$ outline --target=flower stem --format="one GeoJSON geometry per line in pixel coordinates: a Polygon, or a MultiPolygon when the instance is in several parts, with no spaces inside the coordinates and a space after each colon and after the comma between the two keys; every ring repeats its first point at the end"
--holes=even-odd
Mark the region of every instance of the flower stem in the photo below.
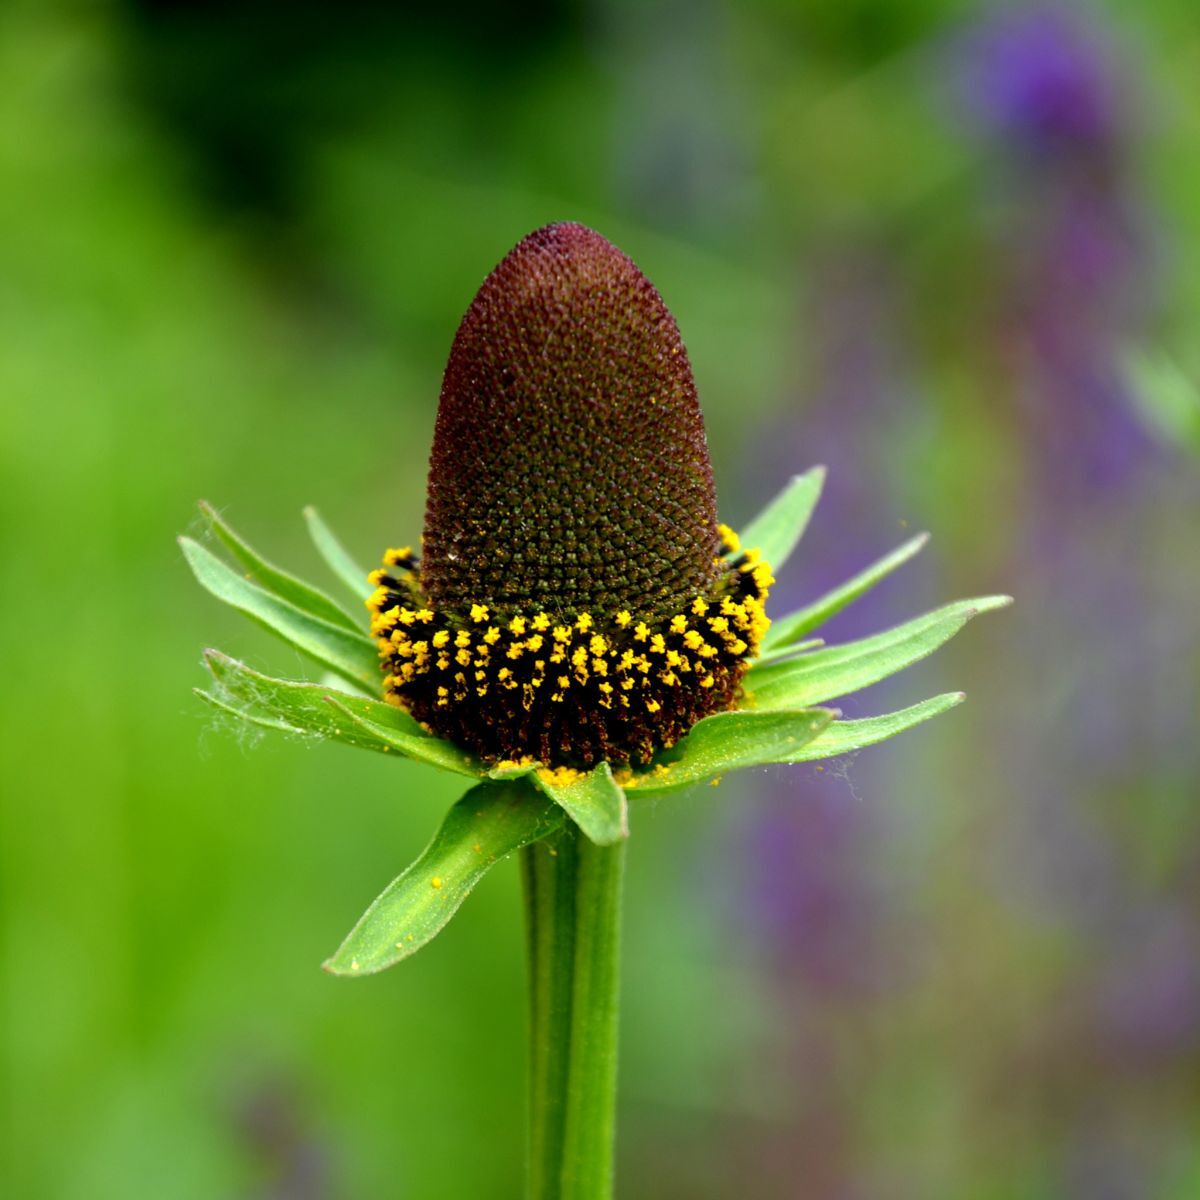
{"type": "Polygon", "coordinates": [[[624,846],[598,847],[571,825],[560,835],[521,850],[528,942],[530,993],[530,1071],[529,1200],[607,1200],[612,1194],[617,1052],[619,935],[624,846]]]}

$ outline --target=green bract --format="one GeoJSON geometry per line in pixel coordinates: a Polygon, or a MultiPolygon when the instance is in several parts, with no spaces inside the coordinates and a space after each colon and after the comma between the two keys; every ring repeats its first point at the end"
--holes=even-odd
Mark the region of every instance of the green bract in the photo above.
{"type": "MultiPolygon", "coordinates": [[[[866,719],[844,720],[833,702],[890,676],[932,653],[977,614],[1010,603],[1005,595],[952,603],[878,635],[840,645],[826,645],[808,635],[922,549],[925,536],[912,539],[846,583],[797,612],[776,618],[744,679],[736,708],[701,719],[682,740],[644,767],[613,770],[606,761],[585,773],[530,764],[489,766],[450,742],[436,737],[401,709],[372,698],[379,679],[376,649],[365,628],[334,598],[265,561],[207,504],[200,506],[214,537],[237,563],[236,569],[190,538],[180,540],[197,580],[216,597],[240,610],[345,682],[332,685],[269,678],[212,649],[204,655],[211,679],[204,701],[255,725],[414,759],[478,781],[450,812],[425,852],[379,896],[324,967],[336,975],[376,972],[412,954],[442,929],[482,874],[514,851],[557,834],[569,820],[596,845],[613,845],[629,835],[629,801],[713,780],[741,767],[809,761],[841,755],[890,738],[960,703],[962,693],[943,694],[896,712],[866,719]]],[[[751,524],[742,537],[779,570],[798,542],[820,495],[824,472],[817,468],[794,478],[751,524]]],[[[367,577],[312,508],[304,512],[314,543],[340,583],[361,603],[367,577]]]]}

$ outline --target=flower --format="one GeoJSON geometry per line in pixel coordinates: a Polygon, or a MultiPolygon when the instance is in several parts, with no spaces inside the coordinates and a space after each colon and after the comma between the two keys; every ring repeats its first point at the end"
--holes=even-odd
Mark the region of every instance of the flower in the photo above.
{"type": "MultiPolygon", "coordinates": [[[[1047,513],[1081,512],[1090,516],[1099,503],[1114,501],[1122,508],[1162,456],[1137,400],[1144,381],[1126,361],[1127,346],[1143,340],[1156,289],[1150,213],[1140,192],[1136,148],[1145,118],[1136,79],[1094,13],[1058,0],[1043,0],[1011,11],[988,12],[954,43],[958,110],[969,115],[991,188],[1001,195],[987,233],[993,244],[981,257],[1001,264],[999,277],[982,287],[994,316],[1000,366],[1012,375],[1003,390],[1012,396],[1034,473],[1030,484],[1042,491],[1034,503],[1047,513]]],[[[1058,558],[1057,538],[1049,551],[1058,558]]]]}
{"type": "Polygon", "coordinates": [[[556,224],[527,236],[487,278],[462,321],[445,372],[432,453],[422,561],[408,549],[388,551],[367,603],[384,667],[386,696],[440,735],[475,752],[483,762],[536,759],[549,765],[590,768],[600,761],[645,765],[704,717],[732,706],[748,659],[757,651],[768,624],[763,607],[772,577],[756,548],[740,554],[737,537],[717,521],[715,489],[692,372],[674,320],[656,290],[632,262],[603,237],[577,224],[556,224]]]}
{"type": "Polygon", "coordinates": [[[827,648],[812,632],[914,555],[924,541],[916,538],[803,608],[770,623],[764,613],[772,572],[793,552],[820,494],[823,468],[796,476],[739,537],[717,522],[714,484],[690,365],[674,321],[656,290],[632,262],[598,234],[571,223],[531,233],[489,275],[458,328],[442,388],[432,456],[422,559],[409,546],[388,551],[370,580],[312,508],[305,515],[315,545],[335,574],[370,610],[370,628],[338,601],[265,560],[206,503],[200,506],[213,535],[239,569],[190,537],[179,540],[200,584],[334,673],[338,685],[271,678],[211,649],[204,656],[213,684],[199,695],[215,709],[256,725],[423,761],[474,780],[421,858],[387,888],[325,966],[334,973],[366,974],[405,958],[436,935],[490,865],[572,823],[596,844],[610,845],[628,836],[628,795],[650,795],[711,781],[738,767],[829,758],[888,738],[955,706],[962,693],[944,694],[894,713],[849,721],[827,703],[891,675],[931,653],[977,613],[1009,603],[1003,595],[953,603],[873,637],[827,648]]]}
{"type": "Polygon", "coordinates": [[[1041,1],[987,15],[956,42],[961,62],[963,110],[986,129],[1014,145],[1049,154],[1109,155],[1125,134],[1128,100],[1113,52],[1082,10],[1058,0],[1041,1]]]}

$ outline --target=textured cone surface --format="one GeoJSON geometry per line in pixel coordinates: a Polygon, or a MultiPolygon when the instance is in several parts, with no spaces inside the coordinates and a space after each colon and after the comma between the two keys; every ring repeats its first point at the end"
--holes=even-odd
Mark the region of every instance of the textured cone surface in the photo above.
{"type": "Polygon", "coordinates": [[[431,459],[421,581],[435,607],[464,613],[480,602],[502,612],[528,611],[609,616],[625,609],[648,618],[673,611],[714,581],[719,544],[712,473],[692,373],[675,321],[655,289],[632,261],[601,236],[577,224],[558,224],[526,236],[486,279],[459,327],[444,377],[431,459]]]}
{"type": "Polygon", "coordinates": [[[434,731],[491,763],[513,760],[586,769],[600,761],[645,766],[705,716],[732,706],[743,673],[765,630],[769,567],[717,525],[713,482],[691,370],[674,321],[655,289],[627,257],[594,232],[572,224],[549,226],[524,239],[486,279],[458,330],[444,379],[432,455],[422,560],[408,547],[387,551],[368,602],[384,675],[384,694],[434,731]]]}

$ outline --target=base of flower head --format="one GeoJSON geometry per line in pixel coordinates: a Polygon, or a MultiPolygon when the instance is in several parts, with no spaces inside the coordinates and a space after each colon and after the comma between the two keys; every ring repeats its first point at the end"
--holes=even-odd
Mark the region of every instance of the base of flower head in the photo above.
{"type": "MultiPolygon", "coordinates": [[[[408,548],[387,552],[384,569],[371,573],[375,591],[367,602],[384,672],[384,697],[404,708],[440,736],[468,748],[485,762],[534,759],[550,765],[592,766],[601,761],[641,765],[682,738],[699,719],[732,707],[742,675],[769,625],[763,606],[772,580],[768,566],[753,549],[725,563],[712,586],[680,612],[649,621],[624,610],[607,619],[590,614],[498,613],[479,603],[462,613],[436,610],[423,593],[417,559],[408,548]]],[[[736,540],[728,536],[725,545],[736,551],[736,540]]]]}

